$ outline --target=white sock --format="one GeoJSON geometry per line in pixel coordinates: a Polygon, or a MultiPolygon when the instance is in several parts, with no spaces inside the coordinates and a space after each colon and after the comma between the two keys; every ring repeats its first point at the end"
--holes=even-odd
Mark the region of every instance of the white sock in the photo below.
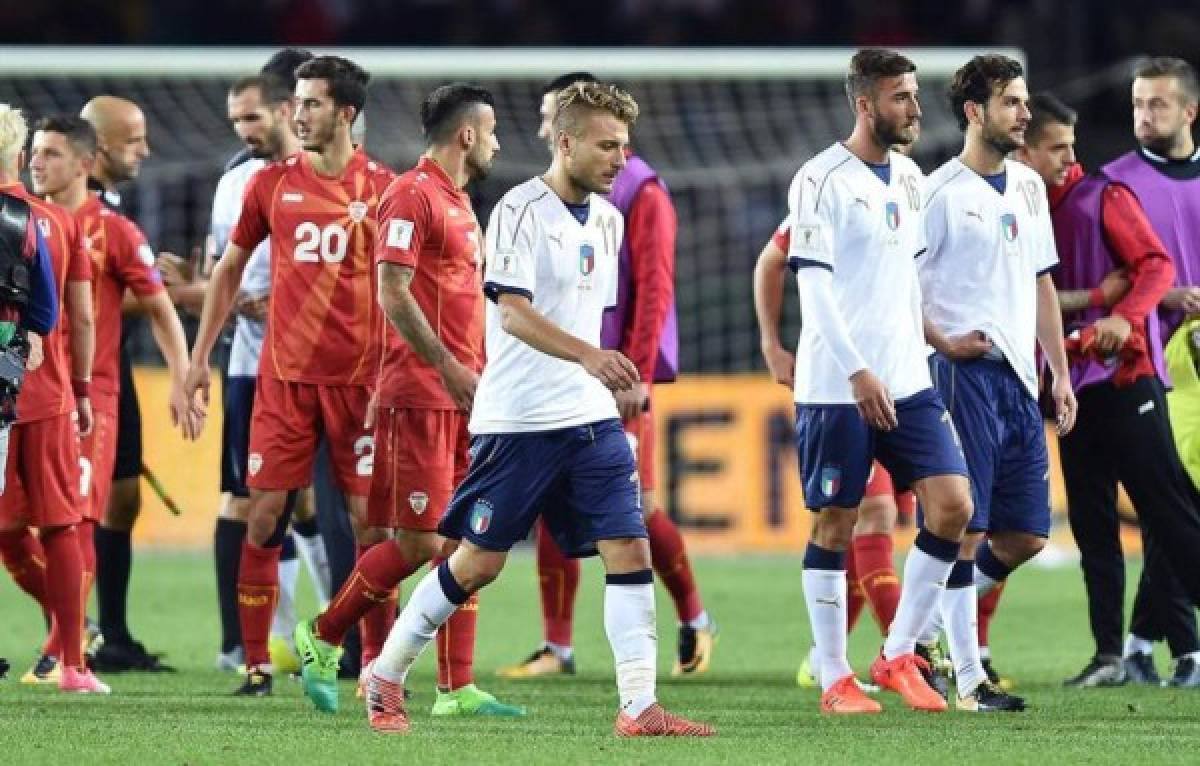
{"type": "Polygon", "coordinates": [[[1153,654],[1153,643],[1132,633],[1127,635],[1124,647],[1124,657],[1128,658],[1134,654],[1153,654]]]}
{"type": "Polygon", "coordinates": [[[652,582],[643,584],[607,584],[605,588],[604,617],[605,629],[614,658],[618,691],[621,708],[627,715],[635,719],[656,701],[655,693],[657,645],[654,586],[652,582]]]}
{"type": "Polygon", "coordinates": [[[954,662],[956,687],[960,697],[965,697],[975,690],[979,683],[986,680],[981,663],[977,637],[977,596],[974,588],[969,587],[946,588],[940,599],[940,608],[945,624],[950,654],[954,662]]]}
{"type": "Polygon", "coordinates": [[[450,601],[440,584],[438,568],[427,573],[417,585],[404,608],[396,620],[373,667],[374,674],[387,681],[403,684],[413,664],[435,635],[437,630],[460,606],[450,601]]]}
{"type": "Polygon", "coordinates": [[[980,645],[979,650],[981,660],[987,660],[991,658],[990,652],[990,648],[987,646],[980,645]]]}
{"type": "Polygon", "coordinates": [[[287,560],[281,560],[278,565],[279,579],[278,599],[272,621],[271,636],[284,638],[290,645],[297,621],[295,606],[295,597],[296,585],[299,569],[299,561],[295,558],[287,560]]]}
{"type": "Polygon", "coordinates": [[[825,691],[846,676],[853,673],[847,659],[847,586],[845,570],[808,568],[803,571],[803,589],[814,640],[814,674],[825,691]]]}
{"type": "Polygon", "coordinates": [[[943,618],[939,600],[939,608],[935,608],[930,615],[929,619],[918,638],[918,642],[924,645],[931,645],[936,642],[943,631],[943,618]]]}
{"type": "Polygon", "coordinates": [[[309,574],[319,604],[319,608],[323,611],[327,606],[331,597],[331,569],[323,538],[318,533],[309,537],[293,532],[293,538],[298,558],[304,562],[305,567],[309,574]]]}
{"type": "Polygon", "coordinates": [[[700,614],[694,619],[687,621],[688,626],[696,630],[704,630],[709,628],[712,620],[706,610],[702,610],[700,614]]]}
{"type": "Polygon", "coordinates": [[[914,651],[917,640],[929,623],[931,614],[937,607],[939,598],[945,587],[945,583],[953,565],[953,561],[943,561],[914,546],[907,557],[902,580],[901,595],[896,614],[883,647],[883,657],[889,660],[914,651]]]}
{"type": "Polygon", "coordinates": [[[550,649],[557,658],[562,661],[566,661],[571,659],[573,655],[573,646],[565,646],[549,642],[544,642],[543,647],[550,649]]]}

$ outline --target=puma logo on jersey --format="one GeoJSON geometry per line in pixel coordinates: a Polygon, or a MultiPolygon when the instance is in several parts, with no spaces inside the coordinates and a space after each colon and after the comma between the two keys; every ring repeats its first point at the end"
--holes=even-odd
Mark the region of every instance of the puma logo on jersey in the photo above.
{"type": "Polygon", "coordinates": [[[547,239],[555,243],[558,247],[562,248],[562,235],[547,234],[547,239]]]}
{"type": "Polygon", "coordinates": [[[965,211],[967,216],[975,218],[982,222],[983,221],[983,217],[981,213],[977,211],[970,210],[965,211]]]}
{"type": "Polygon", "coordinates": [[[855,205],[860,205],[869,210],[870,206],[867,200],[863,198],[859,197],[855,197],[853,203],[855,205]]]}
{"type": "Polygon", "coordinates": [[[814,600],[818,604],[829,606],[836,608],[840,607],[840,600],[835,597],[831,599],[824,599],[819,597],[814,600]]]}
{"type": "Polygon", "coordinates": [[[284,202],[299,202],[303,201],[303,196],[301,193],[293,192],[283,192],[280,199],[284,202]]]}

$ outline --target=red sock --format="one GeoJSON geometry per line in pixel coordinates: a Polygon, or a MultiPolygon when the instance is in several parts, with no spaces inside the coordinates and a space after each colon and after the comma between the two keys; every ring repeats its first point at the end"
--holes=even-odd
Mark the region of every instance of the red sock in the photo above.
{"type": "MultiPolygon", "coordinates": [[[[359,621],[361,644],[361,666],[365,667],[379,655],[396,618],[399,589],[394,585],[388,587],[387,581],[381,582],[364,573],[363,586],[358,592],[373,601],[362,615],[359,621]]],[[[377,546],[356,545],[356,571],[358,571],[358,563],[375,547],[385,546],[399,553],[395,544],[390,541],[385,541],[377,546]]]]}
{"type": "Polygon", "coordinates": [[[43,531],[41,540],[47,559],[46,581],[47,599],[55,619],[55,625],[60,637],[61,661],[64,667],[83,668],[81,643],[84,617],[84,577],[77,533],[74,526],[49,528],[43,531]]]}
{"type": "Polygon", "coordinates": [[[48,611],[46,592],[46,559],[42,544],[27,528],[0,531],[0,558],[16,584],[41,605],[44,611],[48,611]]]}
{"type": "Polygon", "coordinates": [[[666,512],[656,508],[650,515],[647,524],[653,567],[674,601],[679,621],[686,623],[699,617],[704,610],[681,534],[666,512]]]}
{"type": "Polygon", "coordinates": [[[247,668],[270,664],[270,658],[268,646],[270,627],[278,599],[278,565],[281,553],[281,546],[260,547],[246,540],[242,546],[237,585],[239,618],[247,668]]]}
{"type": "Polygon", "coordinates": [[[886,635],[895,616],[900,597],[901,588],[894,564],[892,536],[888,534],[857,535],[852,540],[861,586],[882,633],[886,635]]]}
{"type": "MultiPolygon", "coordinates": [[[[460,606],[438,630],[436,636],[438,675],[438,685],[441,690],[452,691],[473,683],[473,666],[478,608],[478,593],[472,593],[468,600],[460,606]]],[[[435,569],[444,559],[437,557],[431,563],[431,568],[435,569]]]]}
{"type": "Polygon", "coordinates": [[[90,595],[91,589],[94,583],[96,570],[96,555],[94,543],[94,533],[97,522],[91,519],[85,519],[75,527],[79,543],[85,581],[85,592],[84,596],[85,612],[87,600],[90,595]]]}
{"type": "Polygon", "coordinates": [[[989,646],[988,633],[991,621],[995,613],[1002,594],[1006,585],[1006,581],[1002,581],[988,593],[979,599],[978,605],[977,628],[978,643],[981,648],[989,646]]]}
{"type": "Polygon", "coordinates": [[[854,549],[852,545],[846,552],[847,606],[847,633],[852,632],[862,612],[865,602],[865,594],[857,570],[857,558],[854,554],[854,549]]]}
{"type": "MultiPolygon", "coordinates": [[[[341,645],[348,630],[372,608],[391,598],[393,614],[398,596],[397,585],[415,571],[418,567],[407,563],[394,541],[385,541],[371,547],[357,559],[354,570],[323,612],[315,621],[315,633],[327,643],[341,645]]],[[[364,651],[367,637],[363,635],[364,651]]],[[[386,630],[380,643],[386,639],[386,630]]]]}
{"type": "Polygon", "coordinates": [[[536,558],[540,588],[545,641],[563,647],[571,647],[573,642],[573,612],[580,576],[580,565],[578,560],[569,558],[562,552],[539,516],[536,535],[536,558]]]}

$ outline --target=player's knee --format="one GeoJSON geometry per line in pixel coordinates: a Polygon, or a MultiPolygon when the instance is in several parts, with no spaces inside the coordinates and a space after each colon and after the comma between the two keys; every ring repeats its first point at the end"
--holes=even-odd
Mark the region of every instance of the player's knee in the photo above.
{"type": "Polygon", "coordinates": [[[813,543],[827,550],[842,551],[847,549],[850,544],[858,518],[857,510],[850,508],[824,508],[816,515],[813,532],[813,543]]]}
{"type": "Polygon", "coordinates": [[[398,549],[405,561],[416,563],[428,561],[440,555],[448,557],[449,553],[444,550],[441,539],[436,533],[407,530],[400,529],[394,539],[398,549]]]}
{"type": "Polygon", "coordinates": [[[891,534],[894,529],[897,513],[897,507],[892,495],[864,498],[858,509],[858,518],[854,528],[854,535],[891,534]]]}
{"type": "Polygon", "coordinates": [[[472,546],[464,545],[459,548],[449,562],[450,569],[460,587],[469,593],[475,592],[493,582],[499,575],[503,568],[506,558],[504,553],[483,550],[472,546]]]}
{"type": "Polygon", "coordinates": [[[104,515],[103,526],[108,529],[127,532],[131,532],[140,512],[140,490],[137,478],[114,481],[104,515]]]}
{"type": "Polygon", "coordinates": [[[389,532],[386,528],[365,526],[361,527],[355,525],[354,533],[356,544],[360,546],[372,546],[388,539],[389,532]]]}
{"type": "Polygon", "coordinates": [[[600,555],[608,572],[629,572],[652,568],[649,544],[647,538],[620,538],[622,539],[600,540],[597,544],[600,555]]]}
{"type": "Polygon", "coordinates": [[[249,499],[229,495],[219,514],[219,518],[244,522],[248,520],[249,506],[249,499]]]}
{"type": "Polygon", "coordinates": [[[1044,537],[1031,534],[1020,533],[998,535],[994,536],[990,542],[993,553],[1001,562],[1010,568],[1014,568],[1034,557],[1044,549],[1047,541],[1044,537]]]}
{"type": "Polygon", "coordinates": [[[964,482],[962,488],[956,487],[951,491],[945,493],[935,501],[929,504],[925,517],[925,526],[936,535],[945,539],[960,539],[972,516],[974,508],[968,487],[964,482]]]}

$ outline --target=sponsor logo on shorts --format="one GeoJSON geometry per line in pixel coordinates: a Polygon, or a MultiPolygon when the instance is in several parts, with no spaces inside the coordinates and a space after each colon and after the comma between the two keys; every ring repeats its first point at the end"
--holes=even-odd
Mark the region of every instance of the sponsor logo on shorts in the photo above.
{"type": "Polygon", "coordinates": [[[427,493],[423,491],[418,490],[410,493],[408,497],[408,501],[411,508],[415,514],[420,515],[424,513],[428,505],[429,497],[427,493]]]}
{"type": "Polygon", "coordinates": [[[839,466],[828,464],[822,468],[820,478],[820,485],[822,493],[828,498],[832,498],[840,491],[842,472],[839,466]]]}
{"type": "Polygon", "coordinates": [[[362,221],[366,218],[368,211],[368,207],[367,203],[361,200],[354,200],[349,203],[347,207],[347,212],[353,222],[358,223],[362,221]]]}
{"type": "Polygon", "coordinates": [[[259,453],[252,453],[248,456],[247,463],[247,468],[250,475],[257,475],[263,466],[263,456],[259,453]]]}
{"type": "Polygon", "coordinates": [[[478,535],[484,534],[489,529],[494,511],[492,506],[486,499],[480,499],[475,502],[472,510],[470,520],[470,527],[473,532],[478,535]]]}

